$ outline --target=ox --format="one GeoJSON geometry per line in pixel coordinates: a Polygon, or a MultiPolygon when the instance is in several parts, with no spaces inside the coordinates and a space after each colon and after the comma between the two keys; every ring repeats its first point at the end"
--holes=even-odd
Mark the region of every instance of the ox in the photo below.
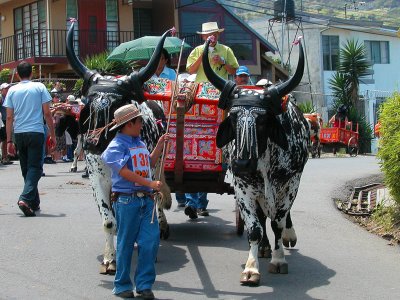
{"type": "Polygon", "coordinates": [[[317,113],[314,113],[310,114],[304,114],[304,116],[307,121],[310,131],[310,137],[312,145],[311,148],[311,152],[312,158],[315,158],[316,156],[320,157],[321,152],[320,135],[321,129],[323,125],[323,121],[321,115],[317,113]]]}
{"type": "MultiPolygon", "coordinates": [[[[116,229],[116,222],[112,212],[110,200],[111,184],[111,172],[101,159],[100,156],[116,133],[107,129],[112,119],[115,110],[124,105],[135,102],[139,107],[143,115],[143,123],[142,138],[151,152],[162,133],[153,114],[157,109],[158,105],[142,103],[146,100],[143,93],[142,86],[155,72],[160,59],[161,53],[168,31],[161,38],[148,64],[138,72],[133,72],[127,76],[117,78],[110,76],[104,77],[84,66],[74,52],[73,37],[74,24],[72,24],[67,34],[66,49],[68,61],[75,72],[84,79],[82,93],[89,101],[81,111],[79,122],[80,132],[84,137],[84,146],[86,157],[86,164],[95,200],[102,218],[106,239],[103,262],[100,270],[101,274],[115,274],[115,256],[114,237],[116,229]]],[[[169,208],[171,204],[171,198],[168,188],[165,184],[166,190],[161,191],[164,195],[163,201],[159,201],[159,212],[158,217],[161,235],[168,235],[168,226],[162,208],[169,208]]],[[[157,175],[158,172],[151,172],[157,175]]]]}
{"type": "Polygon", "coordinates": [[[260,280],[259,265],[257,254],[259,244],[263,235],[263,230],[257,214],[258,205],[265,216],[270,218],[275,238],[273,245],[272,257],[269,267],[269,272],[276,273],[288,273],[288,266],[284,256],[282,241],[286,245],[294,246],[297,239],[288,215],[297,193],[302,172],[308,157],[308,151],[307,147],[310,137],[309,127],[301,111],[290,101],[282,108],[282,97],[292,91],[299,83],[302,77],[304,69],[304,52],[300,43],[300,53],[298,65],[295,74],[287,81],[263,90],[257,90],[238,87],[231,81],[226,81],[214,73],[210,66],[208,59],[208,46],[211,41],[207,41],[202,60],[206,76],[213,85],[222,92],[217,106],[226,111],[229,115],[220,125],[217,136],[217,147],[223,147],[225,155],[233,174],[233,184],[238,208],[247,228],[250,247],[249,255],[240,279],[242,285],[258,285],[260,280]]]}

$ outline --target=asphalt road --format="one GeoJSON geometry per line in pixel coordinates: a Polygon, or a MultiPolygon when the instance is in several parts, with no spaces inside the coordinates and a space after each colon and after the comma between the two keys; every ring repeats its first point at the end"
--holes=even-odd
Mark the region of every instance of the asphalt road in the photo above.
{"type": "MultiPolygon", "coordinates": [[[[269,274],[267,270],[268,260],[264,259],[260,261],[261,283],[259,287],[242,287],[239,283],[239,277],[247,257],[248,246],[245,235],[240,238],[236,234],[233,196],[209,194],[210,217],[200,217],[195,221],[189,221],[181,209],[176,209],[176,202],[167,214],[171,229],[170,239],[162,241],[158,256],[157,275],[154,291],[158,299],[382,299],[398,299],[400,292],[400,269],[399,248],[389,245],[381,238],[365,231],[342,216],[333,205],[334,192],[347,181],[379,173],[379,165],[373,156],[353,158],[332,158],[310,159],[305,168],[298,196],[292,210],[292,216],[298,239],[297,247],[285,251],[289,267],[289,275],[269,274]]],[[[9,166],[0,166],[0,299],[112,299],[113,277],[98,274],[104,244],[101,223],[88,181],[81,178],[81,173],[73,174],[68,172],[69,164],[45,165],[46,176],[40,182],[42,209],[38,216],[33,218],[23,217],[16,204],[23,182],[17,162],[9,166]]]]}

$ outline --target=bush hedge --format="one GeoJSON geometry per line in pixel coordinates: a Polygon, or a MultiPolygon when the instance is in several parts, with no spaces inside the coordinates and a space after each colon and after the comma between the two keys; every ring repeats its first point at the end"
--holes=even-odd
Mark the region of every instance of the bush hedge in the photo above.
{"type": "Polygon", "coordinates": [[[400,205],[400,129],[400,93],[396,93],[386,101],[381,107],[379,119],[381,123],[378,156],[381,160],[380,164],[382,172],[384,173],[385,183],[388,186],[395,201],[400,205]]]}

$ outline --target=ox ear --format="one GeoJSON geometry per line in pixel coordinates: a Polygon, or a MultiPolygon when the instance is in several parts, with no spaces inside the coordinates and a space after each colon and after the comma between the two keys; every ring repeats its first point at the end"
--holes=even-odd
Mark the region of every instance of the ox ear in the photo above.
{"type": "Polygon", "coordinates": [[[230,142],[235,139],[234,131],[231,120],[231,116],[227,116],[225,120],[223,120],[219,126],[216,138],[217,147],[220,148],[224,147],[224,146],[230,142]]]}

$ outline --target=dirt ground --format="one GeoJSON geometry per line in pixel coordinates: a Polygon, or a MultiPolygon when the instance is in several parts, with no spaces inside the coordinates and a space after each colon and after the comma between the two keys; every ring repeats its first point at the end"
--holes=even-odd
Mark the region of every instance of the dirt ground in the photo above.
{"type": "MultiPolygon", "coordinates": [[[[389,245],[400,245],[400,221],[398,221],[396,227],[390,230],[386,230],[380,225],[375,222],[371,216],[363,217],[349,215],[343,212],[343,214],[345,217],[358,224],[370,232],[378,235],[387,240],[389,245]]],[[[334,193],[333,198],[335,202],[335,207],[337,201],[348,201],[349,197],[350,197],[354,187],[359,187],[370,184],[375,183],[383,183],[383,174],[378,174],[376,175],[351,181],[348,182],[334,193]]]]}

